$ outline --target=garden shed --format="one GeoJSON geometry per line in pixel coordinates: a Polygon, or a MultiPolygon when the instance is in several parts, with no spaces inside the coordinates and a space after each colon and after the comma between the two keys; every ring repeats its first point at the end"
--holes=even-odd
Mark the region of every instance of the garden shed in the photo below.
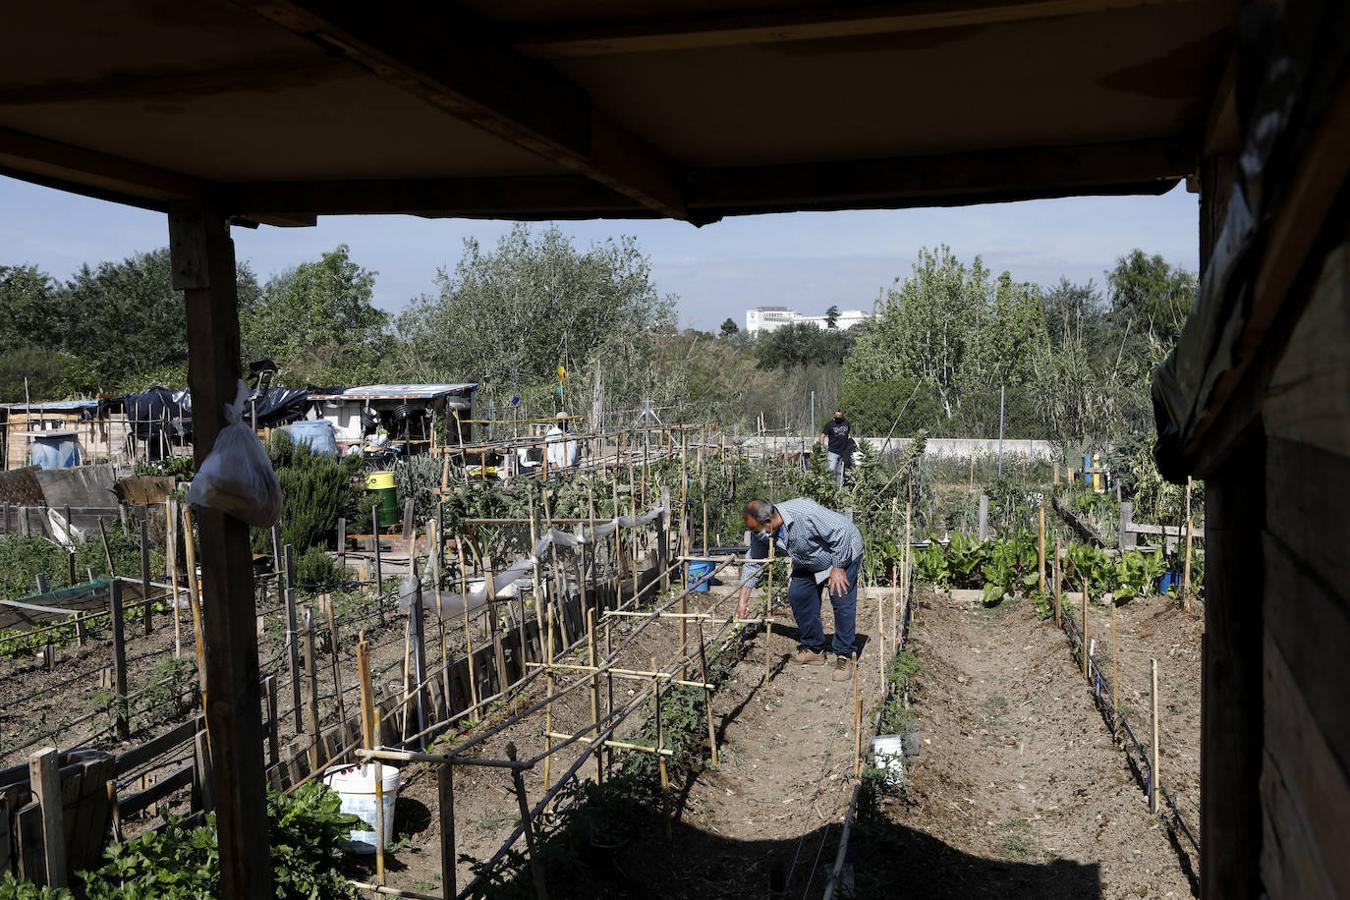
{"type": "MultiPolygon", "coordinates": [[[[447,433],[456,441],[455,417],[464,420],[473,419],[473,397],[478,385],[471,383],[455,384],[384,384],[311,391],[307,397],[313,404],[310,418],[331,422],[340,452],[382,429],[390,441],[405,448],[408,453],[427,452],[447,433]],[[442,430],[448,419],[451,423],[447,430],[442,430]]],[[[465,425],[462,432],[466,437],[470,426],[465,425]]]]}
{"type": "MultiPolygon", "coordinates": [[[[0,65],[0,172],[52,187],[166,212],[176,286],[186,291],[196,458],[210,451],[241,372],[232,226],[307,226],[320,214],[383,213],[523,219],[667,217],[701,225],[746,212],[952,205],[1090,194],[1163,194],[1184,179],[1199,193],[1203,288],[1192,326],[1159,382],[1160,454],[1172,476],[1208,479],[1203,885],[1207,897],[1312,897],[1350,894],[1350,725],[1334,665],[1350,646],[1344,549],[1347,441],[1345,239],[1350,97],[1346,62],[1350,7],[1330,0],[1240,3],[1236,0],[926,0],[866,5],[780,0],[545,3],[369,4],[279,0],[131,1],[115,4],[57,0],[8,9],[0,65]]],[[[247,526],[208,510],[200,516],[205,594],[217,601],[207,618],[211,737],[224,896],[268,897],[256,634],[247,526]]]]}

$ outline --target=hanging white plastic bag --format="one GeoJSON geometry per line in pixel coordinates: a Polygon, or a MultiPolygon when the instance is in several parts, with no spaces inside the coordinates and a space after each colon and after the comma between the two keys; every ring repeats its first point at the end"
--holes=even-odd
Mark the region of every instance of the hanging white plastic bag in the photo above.
{"type": "Polygon", "coordinates": [[[268,528],[279,519],[282,502],[281,488],[266,451],[256,434],[242,419],[249,393],[242,379],[239,383],[235,403],[225,405],[225,416],[229,424],[218,433],[214,446],[192,480],[187,496],[188,502],[227,513],[254,527],[268,528]]]}

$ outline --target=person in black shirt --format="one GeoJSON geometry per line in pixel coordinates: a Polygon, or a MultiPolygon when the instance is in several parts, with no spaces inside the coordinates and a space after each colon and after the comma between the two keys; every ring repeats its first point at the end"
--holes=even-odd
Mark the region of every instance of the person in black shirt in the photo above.
{"type": "Polygon", "coordinates": [[[822,429],[819,442],[827,451],[827,465],[831,472],[835,472],[839,484],[843,485],[844,469],[852,450],[853,444],[850,434],[852,425],[845,417],[842,409],[836,409],[831,420],[822,429]]]}

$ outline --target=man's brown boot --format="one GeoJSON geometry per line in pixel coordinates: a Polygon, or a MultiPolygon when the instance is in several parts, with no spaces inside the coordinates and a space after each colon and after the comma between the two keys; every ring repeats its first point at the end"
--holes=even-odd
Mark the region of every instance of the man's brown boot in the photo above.
{"type": "Polygon", "coordinates": [[[845,682],[851,680],[855,666],[852,660],[841,656],[837,656],[831,677],[832,681],[839,682],[845,682]]]}
{"type": "Polygon", "coordinates": [[[825,655],[823,651],[814,651],[804,647],[798,647],[793,654],[793,660],[800,665],[821,665],[825,663],[825,655]]]}

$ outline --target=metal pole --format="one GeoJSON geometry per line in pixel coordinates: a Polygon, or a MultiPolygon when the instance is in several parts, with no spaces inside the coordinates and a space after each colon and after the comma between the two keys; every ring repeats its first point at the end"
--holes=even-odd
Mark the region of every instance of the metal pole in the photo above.
{"type": "Polygon", "coordinates": [[[1005,390],[1004,386],[1000,386],[1000,409],[999,426],[998,449],[998,475],[1001,477],[1003,473],[1003,449],[1005,418],[1005,390]]]}

